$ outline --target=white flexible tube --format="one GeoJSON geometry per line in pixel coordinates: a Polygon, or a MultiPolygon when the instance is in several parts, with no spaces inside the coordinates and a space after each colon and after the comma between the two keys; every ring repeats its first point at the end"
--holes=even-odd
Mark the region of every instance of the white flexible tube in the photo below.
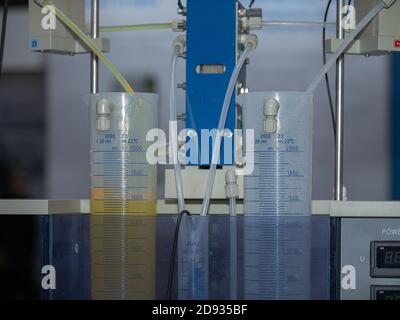
{"type": "Polygon", "coordinates": [[[177,194],[178,202],[179,213],[185,210],[185,205],[183,189],[183,181],[182,176],[181,169],[178,157],[178,144],[177,123],[176,125],[177,119],[175,88],[176,65],[179,52],[179,48],[175,46],[171,62],[171,74],[170,99],[169,107],[170,111],[170,129],[169,127],[171,137],[172,153],[173,157],[175,180],[176,190],[177,194]]]}
{"type": "Polygon", "coordinates": [[[214,184],[217,166],[220,156],[220,150],[221,142],[230,105],[230,104],[237,80],[241,70],[251,49],[252,49],[251,45],[247,45],[238,62],[231,76],[230,80],[225,97],[223,106],[220,118],[216,137],[212,153],[212,159],[210,169],[206,186],[205,195],[203,202],[201,213],[202,216],[206,216],[208,214],[210,202],[214,184]]]}
{"type": "Polygon", "coordinates": [[[229,245],[230,253],[230,300],[237,300],[237,248],[238,244],[237,237],[237,227],[236,204],[236,200],[239,195],[239,187],[237,183],[237,176],[235,170],[228,170],[225,175],[225,194],[229,201],[229,210],[230,218],[229,216],[230,228],[230,247],[229,245]]]}
{"type": "Polygon", "coordinates": [[[333,22],[307,21],[300,21],[280,20],[265,20],[261,22],[263,26],[291,26],[296,27],[294,26],[315,27],[323,27],[334,26],[337,24],[333,22]]]}
{"type": "Polygon", "coordinates": [[[229,198],[229,213],[231,217],[236,217],[236,198],[229,198]]]}
{"type": "Polygon", "coordinates": [[[343,40],[338,48],[333,55],[329,60],[323,67],[318,74],[314,79],[309,86],[306,91],[306,95],[312,94],[316,89],[321,81],[323,80],[325,75],[336,62],[337,60],[344,52],[363,29],[385,8],[385,4],[382,2],[380,2],[365,16],[357,26],[357,28],[353,31],[343,40]]]}
{"type": "Polygon", "coordinates": [[[229,202],[230,224],[230,300],[237,300],[237,241],[237,227],[236,204],[236,198],[231,197],[233,198],[229,198],[229,202]]]}

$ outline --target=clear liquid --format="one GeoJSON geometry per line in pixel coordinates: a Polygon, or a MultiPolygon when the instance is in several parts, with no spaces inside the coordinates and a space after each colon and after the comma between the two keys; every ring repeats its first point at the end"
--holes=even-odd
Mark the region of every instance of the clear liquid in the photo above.
{"type": "Polygon", "coordinates": [[[244,129],[254,129],[254,172],[250,175],[244,177],[245,196],[244,201],[245,216],[244,221],[245,299],[306,299],[310,298],[311,220],[311,169],[312,147],[312,97],[302,93],[290,92],[276,93],[261,92],[242,95],[239,99],[243,109],[244,129]],[[280,106],[277,118],[277,132],[264,132],[264,103],[271,99],[277,100],[280,106]]]}

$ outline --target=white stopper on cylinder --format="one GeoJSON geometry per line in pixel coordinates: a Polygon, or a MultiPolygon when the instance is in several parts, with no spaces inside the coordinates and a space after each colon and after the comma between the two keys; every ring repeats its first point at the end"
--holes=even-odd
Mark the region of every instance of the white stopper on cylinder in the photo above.
{"type": "Polygon", "coordinates": [[[277,117],[279,109],[280,106],[278,101],[274,99],[270,99],[265,102],[264,107],[264,131],[268,133],[276,133],[278,128],[278,124],[277,117]]]}
{"type": "Polygon", "coordinates": [[[111,106],[109,101],[105,99],[102,99],[97,102],[96,108],[97,118],[97,130],[102,131],[109,131],[111,128],[111,121],[110,117],[111,113],[111,106]]]}

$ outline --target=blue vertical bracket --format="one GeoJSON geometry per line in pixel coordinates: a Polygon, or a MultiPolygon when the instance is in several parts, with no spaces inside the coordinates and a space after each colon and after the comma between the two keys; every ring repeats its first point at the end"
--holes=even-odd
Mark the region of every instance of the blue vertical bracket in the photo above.
{"type": "MultiPolygon", "coordinates": [[[[200,146],[201,130],[206,129],[210,130],[217,129],[224,99],[231,75],[235,67],[237,59],[237,0],[187,0],[187,21],[186,25],[187,41],[186,86],[186,128],[197,131],[200,146]],[[217,66],[217,72],[208,70],[217,66]]],[[[233,94],[225,128],[233,133],[235,128],[235,103],[236,93],[233,94]]],[[[223,156],[225,150],[221,149],[221,164],[232,164],[234,147],[232,147],[232,157],[226,161],[223,156]]],[[[201,163],[199,158],[198,163],[189,163],[193,165],[206,165],[210,163],[201,163]]],[[[211,160],[211,138],[208,153],[211,160]]],[[[199,152],[208,152],[203,150],[199,152]]]]}

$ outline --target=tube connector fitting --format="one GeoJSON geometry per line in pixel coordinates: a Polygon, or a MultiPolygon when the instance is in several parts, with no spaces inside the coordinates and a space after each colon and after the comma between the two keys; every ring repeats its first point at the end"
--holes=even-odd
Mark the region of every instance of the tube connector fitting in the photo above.
{"type": "Polygon", "coordinates": [[[111,105],[109,101],[105,99],[102,99],[97,102],[96,106],[97,120],[97,130],[100,131],[109,131],[111,128],[111,121],[110,116],[112,112],[112,110],[111,105]]]}
{"type": "Polygon", "coordinates": [[[239,27],[242,32],[247,32],[251,30],[261,30],[262,28],[262,9],[260,8],[256,9],[251,8],[247,9],[239,9],[239,14],[238,12],[239,20],[239,27]]]}
{"type": "Polygon", "coordinates": [[[249,50],[254,50],[257,48],[258,44],[258,37],[255,35],[251,34],[249,35],[242,35],[242,43],[243,43],[245,47],[249,47],[251,49],[249,50]]]}
{"type": "Polygon", "coordinates": [[[180,36],[176,37],[173,43],[173,48],[178,51],[178,54],[183,54],[185,52],[186,44],[186,36],[184,35],[178,35],[180,36]]]}
{"type": "Polygon", "coordinates": [[[271,100],[266,101],[264,105],[264,131],[268,133],[276,133],[278,128],[278,123],[277,119],[278,113],[280,106],[278,101],[274,99],[269,99],[271,100]]]}
{"type": "Polygon", "coordinates": [[[239,187],[237,183],[237,176],[234,170],[228,170],[225,175],[226,186],[225,187],[225,193],[227,198],[238,198],[239,196],[239,187]]]}
{"type": "Polygon", "coordinates": [[[184,19],[180,20],[178,19],[174,19],[172,22],[172,30],[175,32],[184,32],[186,29],[186,21],[184,19]]]}

